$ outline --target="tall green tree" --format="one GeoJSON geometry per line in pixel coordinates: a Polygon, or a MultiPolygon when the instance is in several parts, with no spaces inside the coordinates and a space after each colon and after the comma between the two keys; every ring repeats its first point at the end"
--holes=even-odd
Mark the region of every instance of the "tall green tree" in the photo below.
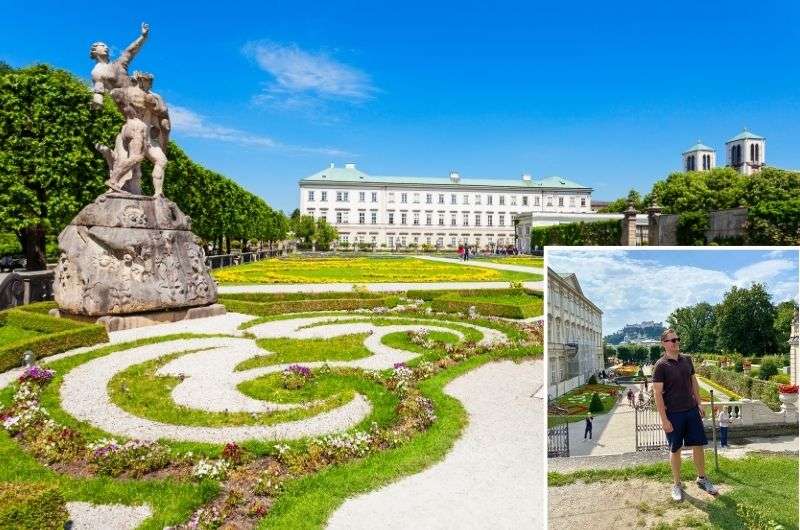
{"type": "Polygon", "coordinates": [[[717,337],[716,332],[716,318],[714,306],[705,302],[691,306],[679,308],[673,311],[667,319],[668,326],[675,330],[681,339],[681,350],[688,353],[712,352],[716,350],[717,337]]]}
{"type": "Polygon", "coordinates": [[[90,108],[91,92],[82,82],[67,72],[42,65],[10,71],[0,76],[0,225],[15,231],[27,258],[29,270],[45,269],[45,234],[60,231],[82,207],[105,189],[106,164],[93,148],[95,143],[112,144],[116,132],[122,124],[122,116],[109,104],[96,111],[90,108]]]}
{"type": "Polygon", "coordinates": [[[790,349],[789,341],[791,330],[791,323],[798,309],[798,303],[792,300],[779,303],[775,308],[775,315],[773,328],[777,345],[777,352],[783,354],[788,354],[790,349]]]}
{"type": "Polygon", "coordinates": [[[723,301],[716,308],[716,323],[717,345],[723,352],[736,352],[746,355],[762,355],[775,351],[776,345],[774,330],[774,308],[771,302],[771,297],[762,284],[756,283],[749,288],[739,288],[735,286],[725,294],[723,301]]]}

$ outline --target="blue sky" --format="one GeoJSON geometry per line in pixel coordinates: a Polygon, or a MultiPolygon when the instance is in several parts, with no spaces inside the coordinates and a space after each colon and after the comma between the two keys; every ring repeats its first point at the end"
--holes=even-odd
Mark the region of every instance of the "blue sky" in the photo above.
{"type": "Polygon", "coordinates": [[[622,328],[626,324],[652,320],[663,323],[674,309],[705,301],[714,304],[720,302],[731,286],[748,287],[755,282],[764,284],[774,303],[798,298],[798,251],[750,249],[746,250],[710,249],[686,250],[625,250],[607,249],[601,250],[569,249],[563,248],[547,249],[548,266],[560,273],[573,272],[578,278],[585,295],[603,311],[603,334],[607,335],[622,328]]]}
{"type": "Polygon", "coordinates": [[[132,67],[155,73],[155,89],[171,104],[177,140],[194,159],[230,177],[280,209],[290,210],[297,206],[297,180],[333,163],[354,162],[371,174],[435,176],[457,169],[465,176],[513,178],[527,171],[536,177],[560,175],[595,188],[596,199],[616,198],[633,186],[642,191],[680,165],[680,153],[699,138],[718,150],[745,126],[768,138],[767,160],[771,165],[800,169],[800,31],[798,2],[561,2],[404,2],[391,5],[383,2],[212,2],[142,4],[133,8],[122,2],[59,2],[42,0],[5,4],[0,22],[0,58],[15,66],[45,61],[87,78],[92,66],[87,54],[90,42],[103,39],[118,53],[136,36],[142,19],[152,24],[151,38],[132,67]]]}

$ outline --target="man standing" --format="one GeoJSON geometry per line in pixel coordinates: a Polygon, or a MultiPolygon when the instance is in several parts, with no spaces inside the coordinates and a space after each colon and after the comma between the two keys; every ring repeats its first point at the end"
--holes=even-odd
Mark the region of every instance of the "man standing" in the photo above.
{"type": "Polygon", "coordinates": [[[588,435],[588,439],[592,440],[592,429],[593,417],[591,413],[587,413],[587,417],[585,419],[585,427],[584,440],[586,440],[588,435]]]}
{"type": "Polygon", "coordinates": [[[691,357],[680,353],[680,340],[674,330],[668,329],[662,333],[661,342],[665,354],[655,363],[653,373],[653,387],[656,406],[670,446],[670,461],[673,479],[672,498],[676,501],[683,500],[683,490],[681,480],[681,446],[692,447],[694,465],[697,472],[697,486],[714,496],[718,493],[716,488],[705,475],[704,462],[704,447],[708,442],[704,431],[702,419],[703,413],[697,380],[691,357]]]}

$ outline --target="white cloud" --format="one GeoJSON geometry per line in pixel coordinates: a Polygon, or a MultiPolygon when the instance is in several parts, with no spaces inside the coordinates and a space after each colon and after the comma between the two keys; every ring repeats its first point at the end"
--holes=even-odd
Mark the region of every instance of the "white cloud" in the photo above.
{"type": "Polygon", "coordinates": [[[293,152],[339,156],[350,155],[346,152],[335,148],[319,148],[299,146],[284,144],[266,136],[255,135],[238,129],[221,126],[208,121],[205,117],[185,107],[173,105],[170,108],[170,117],[173,129],[176,133],[191,137],[208,139],[248,146],[252,146],[293,152]]]}
{"type": "Polygon", "coordinates": [[[663,265],[648,257],[648,252],[640,252],[635,256],[621,250],[598,251],[552,251],[548,253],[550,266],[558,272],[575,272],[587,296],[604,312],[603,319],[604,335],[614,331],[629,323],[636,323],[647,320],[662,321],[676,308],[701,302],[718,303],[732,286],[747,287],[754,282],[764,283],[774,302],[798,298],[797,263],[789,260],[766,260],[746,266],[731,274],[690,265],[663,265]]]}
{"type": "Polygon", "coordinates": [[[256,97],[256,102],[277,104],[285,108],[296,109],[305,109],[317,107],[321,100],[342,100],[352,102],[360,102],[371,98],[376,91],[369,76],[360,70],[335,60],[324,53],[313,53],[302,50],[295,44],[283,45],[268,41],[248,42],[243,49],[246,56],[253,58],[260,68],[273,77],[260,95],[256,97]]]}

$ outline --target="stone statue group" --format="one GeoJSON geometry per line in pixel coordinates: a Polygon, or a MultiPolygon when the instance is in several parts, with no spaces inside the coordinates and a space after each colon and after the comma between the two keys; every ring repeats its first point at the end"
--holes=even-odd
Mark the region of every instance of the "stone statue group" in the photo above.
{"type": "Polygon", "coordinates": [[[108,46],[102,42],[91,44],[90,57],[97,62],[91,73],[94,94],[92,104],[96,107],[103,106],[103,94],[109,94],[127,121],[117,136],[113,149],[101,144],[96,145],[97,150],[105,157],[109,168],[109,177],[106,183],[112,191],[141,194],[141,163],[146,159],[153,163],[152,177],[155,197],[163,197],[163,184],[165,168],[167,163],[166,151],[170,129],[170,121],[167,107],[163,99],[152,91],[153,74],[135,71],[132,77],[128,72],[129,65],[141,48],[149,34],[149,25],[142,23],[140,36],[131,43],[115,61],[110,60],[108,46]]]}

